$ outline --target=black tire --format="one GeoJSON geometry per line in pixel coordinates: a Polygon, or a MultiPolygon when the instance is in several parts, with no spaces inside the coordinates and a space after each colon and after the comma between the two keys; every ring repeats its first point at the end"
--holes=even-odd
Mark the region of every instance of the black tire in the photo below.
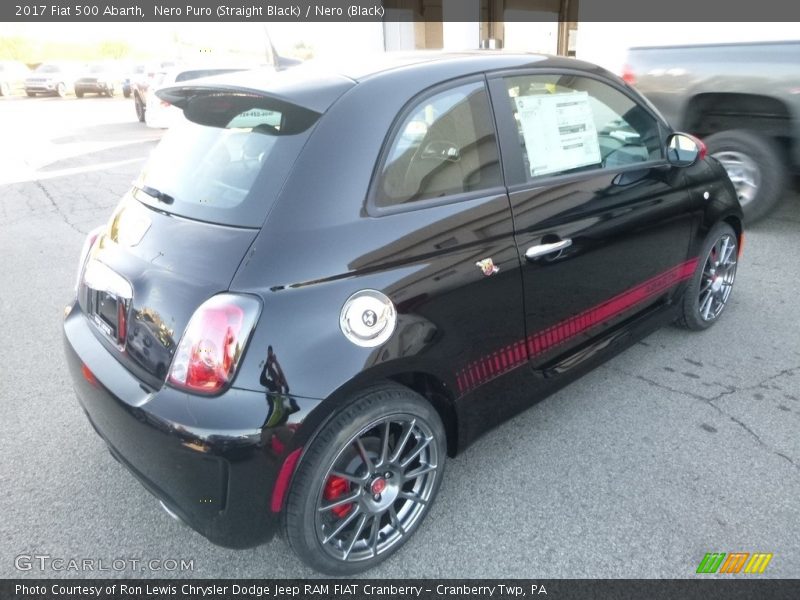
{"type": "Polygon", "coordinates": [[[113,98],[115,91],[113,86],[110,87],[106,89],[105,95],[110,98],[113,98]]]}
{"type": "Polygon", "coordinates": [[[310,567],[327,574],[352,575],[373,567],[393,554],[407,541],[428,513],[442,481],[446,451],[445,431],[437,411],[424,398],[405,387],[388,383],[359,392],[325,424],[307,448],[296,471],[287,497],[284,520],[287,539],[294,552],[310,567]],[[410,461],[403,467],[404,458],[410,461]]]}
{"type": "Polygon", "coordinates": [[[145,114],[146,110],[140,98],[137,94],[134,99],[136,114],[139,122],[145,123],[145,114]]]}
{"type": "Polygon", "coordinates": [[[79,98],[83,98],[84,96],[84,92],[82,91],[76,90],[75,93],[76,97],[79,98]]]}
{"type": "Polygon", "coordinates": [[[67,93],[66,85],[63,83],[58,83],[55,92],[58,97],[62,98],[66,97],[67,93]]]}
{"type": "Polygon", "coordinates": [[[26,95],[29,97],[36,97],[36,92],[26,91],[26,95]]]}
{"type": "Polygon", "coordinates": [[[788,180],[788,171],[779,146],[771,139],[747,130],[730,130],[713,134],[705,139],[709,154],[720,160],[734,183],[747,223],[753,223],[764,217],[772,211],[784,195],[788,180]],[[750,170],[748,160],[757,169],[753,173],[755,188],[744,183],[737,184],[737,179],[741,180],[748,179],[742,175],[750,170]],[[739,161],[737,157],[742,157],[744,161],[739,161]]]}
{"type": "Polygon", "coordinates": [[[738,257],[739,241],[733,229],[728,223],[720,222],[712,228],[702,246],[697,266],[687,287],[682,302],[682,315],[677,322],[682,326],[695,331],[707,329],[718,321],[729,301],[735,278],[738,257]]]}
{"type": "Polygon", "coordinates": [[[123,95],[126,99],[131,97],[131,91],[128,89],[124,89],[123,87],[123,95]]]}
{"type": "Polygon", "coordinates": [[[7,97],[11,95],[11,87],[9,83],[7,82],[4,82],[0,83],[0,96],[7,97]]]}

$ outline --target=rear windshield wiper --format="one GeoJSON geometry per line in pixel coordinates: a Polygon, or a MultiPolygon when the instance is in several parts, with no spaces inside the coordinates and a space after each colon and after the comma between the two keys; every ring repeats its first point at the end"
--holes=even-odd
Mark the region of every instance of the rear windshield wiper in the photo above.
{"type": "Polygon", "coordinates": [[[155,188],[146,185],[138,188],[138,189],[148,195],[166,204],[171,204],[174,202],[174,198],[171,196],[158,190],[155,188]]]}

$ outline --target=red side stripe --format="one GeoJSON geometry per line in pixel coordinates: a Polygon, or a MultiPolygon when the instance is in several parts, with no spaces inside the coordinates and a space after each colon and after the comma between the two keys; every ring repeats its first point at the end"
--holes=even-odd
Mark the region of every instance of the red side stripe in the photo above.
{"type": "Polygon", "coordinates": [[[622,314],[638,304],[662,294],[675,285],[691,277],[697,267],[698,259],[694,258],[617,295],[606,301],[544,330],[530,335],[526,338],[493,353],[472,362],[457,374],[457,385],[460,396],[487,382],[500,374],[526,363],[530,357],[534,357],[622,314]]]}

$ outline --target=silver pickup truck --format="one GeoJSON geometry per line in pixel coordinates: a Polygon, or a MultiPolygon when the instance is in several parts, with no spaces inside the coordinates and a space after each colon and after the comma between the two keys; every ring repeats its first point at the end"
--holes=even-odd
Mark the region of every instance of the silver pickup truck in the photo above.
{"type": "Polygon", "coordinates": [[[738,193],[747,220],[753,222],[767,215],[782,197],[793,172],[800,170],[800,41],[649,47],[630,48],[622,77],[650,99],[676,129],[693,133],[704,140],[710,153],[724,165],[738,193]]]}

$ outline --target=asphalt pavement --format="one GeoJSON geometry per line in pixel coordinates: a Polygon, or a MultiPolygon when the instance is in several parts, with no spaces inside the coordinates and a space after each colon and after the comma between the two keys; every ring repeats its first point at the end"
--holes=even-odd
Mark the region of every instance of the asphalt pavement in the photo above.
{"type": "MultiPolygon", "coordinates": [[[[420,531],[394,558],[367,574],[372,577],[606,578],[692,577],[706,552],[770,552],[774,555],[764,577],[800,577],[800,285],[800,193],[791,192],[774,215],[749,229],[730,305],[718,325],[701,334],[666,327],[592,373],[480,439],[463,454],[449,461],[441,493],[420,531]]],[[[0,331],[0,577],[84,576],[303,577],[315,575],[298,561],[281,538],[254,549],[236,551],[217,547],[163,513],[156,501],[108,452],[81,412],[73,393],[62,352],[61,316],[74,288],[79,251],[87,231],[106,220],[162,133],[136,122],[132,100],[96,98],[1,98],[0,115],[0,331]],[[56,570],[52,559],[94,559],[94,571],[56,570]],[[172,569],[171,560],[192,562],[191,570],[172,569]]]]}

